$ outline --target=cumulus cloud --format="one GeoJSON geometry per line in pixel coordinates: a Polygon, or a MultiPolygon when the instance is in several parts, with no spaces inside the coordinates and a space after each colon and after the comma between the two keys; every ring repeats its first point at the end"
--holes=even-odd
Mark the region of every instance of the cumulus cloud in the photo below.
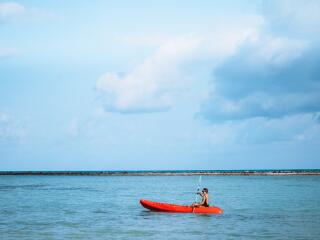
{"type": "MultiPolygon", "coordinates": [[[[246,42],[241,45],[235,54],[214,70],[214,78],[213,82],[214,88],[211,92],[210,96],[203,106],[203,113],[210,121],[223,121],[255,118],[255,117],[278,118],[301,113],[315,113],[320,111],[320,71],[318,65],[320,58],[320,48],[314,42],[316,38],[308,37],[292,32],[287,27],[287,32],[283,31],[282,36],[278,36],[277,31],[269,32],[272,27],[273,21],[268,19],[268,15],[264,17],[268,22],[269,34],[265,34],[261,31],[260,36],[253,42],[246,42]]],[[[299,12],[304,10],[303,5],[299,4],[299,12]]],[[[302,16],[299,15],[299,20],[302,25],[302,16]]],[[[290,6],[292,14],[297,14],[290,6]]],[[[308,25],[308,27],[316,26],[316,23],[308,25]]],[[[306,4],[307,12],[311,5],[306,4]]],[[[285,14],[278,17],[288,18],[285,14]]],[[[282,8],[278,11],[282,14],[282,8]]],[[[314,15],[311,19],[317,19],[314,15]]],[[[304,22],[310,23],[310,19],[304,22]]],[[[279,5],[283,8],[283,3],[279,5]]]]}
{"type": "Polygon", "coordinates": [[[142,62],[124,75],[113,73],[107,73],[100,77],[96,84],[96,89],[101,92],[104,99],[104,106],[107,111],[113,111],[127,113],[165,111],[174,105],[173,98],[179,96],[186,88],[191,87],[190,82],[196,79],[191,79],[187,70],[193,64],[208,62],[213,66],[226,57],[233,54],[238,44],[255,36],[257,25],[261,24],[261,19],[253,16],[241,20],[235,25],[229,26],[234,30],[226,32],[221,28],[217,28],[209,34],[188,34],[183,36],[173,37],[151,39],[153,43],[157,41],[160,45],[156,51],[142,62]]]}
{"type": "Polygon", "coordinates": [[[25,10],[24,6],[21,5],[17,3],[13,2],[3,2],[5,3],[0,3],[0,22],[8,20],[13,17],[14,17],[24,12],[25,10]]]}
{"type": "Polygon", "coordinates": [[[181,73],[179,70],[179,65],[185,63],[185,59],[189,60],[196,51],[202,40],[193,36],[183,37],[162,45],[152,56],[148,58],[141,64],[137,66],[128,73],[123,76],[112,73],[107,73],[100,77],[95,87],[106,95],[106,109],[123,112],[140,111],[156,111],[163,110],[171,106],[170,92],[179,87],[183,82],[174,80],[176,79],[180,80],[182,78],[181,73]]]}
{"type": "Polygon", "coordinates": [[[196,76],[191,79],[188,74],[189,69],[202,65],[209,65],[213,74],[212,87],[208,98],[203,105],[202,114],[212,121],[224,121],[260,117],[275,118],[302,113],[307,113],[319,111],[319,72],[317,64],[320,57],[318,35],[320,11],[315,11],[320,5],[317,1],[307,1],[305,5],[299,1],[270,1],[262,4],[262,15],[238,16],[227,19],[216,19],[218,24],[213,24],[211,29],[204,33],[199,33],[177,37],[172,37],[159,35],[152,37],[140,36],[126,39],[130,42],[151,45],[159,44],[158,49],[141,63],[125,74],[106,73],[97,80],[96,87],[103,95],[105,110],[126,113],[163,111],[171,108],[182,93],[200,81],[196,76]]]}
{"type": "Polygon", "coordinates": [[[256,58],[256,63],[251,63],[250,55],[247,51],[234,57],[217,69],[215,81],[215,89],[207,101],[204,106],[204,112],[206,116],[214,121],[225,120],[243,119],[253,117],[269,117],[267,118],[280,117],[300,113],[306,113],[320,111],[320,71],[317,64],[320,60],[320,51],[307,51],[300,57],[284,65],[276,66],[271,62],[265,63],[257,63],[260,60],[256,58]]]}

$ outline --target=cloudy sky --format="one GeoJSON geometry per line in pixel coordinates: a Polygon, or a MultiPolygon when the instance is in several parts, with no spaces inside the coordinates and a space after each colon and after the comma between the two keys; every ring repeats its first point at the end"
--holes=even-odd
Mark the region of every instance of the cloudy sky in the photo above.
{"type": "Polygon", "coordinates": [[[267,1],[183,1],[173,0],[151,1],[144,0],[130,1],[121,0],[95,1],[30,0],[12,2],[0,1],[0,170],[105,170],[168,169],[263,169],[286,168],[320,168],[320,1],[271,0],[267,1]]]}

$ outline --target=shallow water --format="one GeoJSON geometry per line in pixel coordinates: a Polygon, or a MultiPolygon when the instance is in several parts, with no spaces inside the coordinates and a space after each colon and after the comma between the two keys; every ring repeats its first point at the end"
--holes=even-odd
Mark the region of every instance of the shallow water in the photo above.
{"type": "Polygon", "coordinates": [[[194,201],[195,197],[194,193],[198,182],[198,177],[194,176],[183,177],[179,176],[138,177],[130,176],[111,177],[79,176],[0,176],[0,239],[157,239],[298,239],[318,239],[320,235],[320,176],[266,176],[208,176],[202,177],[202,187],[209,187],[210,205],[216,205],[224,209],[224,215],[206,215],[151,212],[141,207],[139,203],[140,198],[180,204],[188,204],[194,201]]]}

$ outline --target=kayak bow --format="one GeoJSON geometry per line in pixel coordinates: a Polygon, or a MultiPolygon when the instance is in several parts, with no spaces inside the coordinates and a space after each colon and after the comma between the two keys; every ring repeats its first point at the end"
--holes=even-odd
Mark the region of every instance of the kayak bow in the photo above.
{"type": "Polygon", "coordinates": [[[224,211],[220,208],[215,206],[205,207],[193,207],[184,205],[180,205],[164,203],[150,201],[141,199],[140,202],[142,206],[150,210],[155,211],[171,212],[190,213],[197,213],[216,214],[222,214],[223,212],[224,211]]]}

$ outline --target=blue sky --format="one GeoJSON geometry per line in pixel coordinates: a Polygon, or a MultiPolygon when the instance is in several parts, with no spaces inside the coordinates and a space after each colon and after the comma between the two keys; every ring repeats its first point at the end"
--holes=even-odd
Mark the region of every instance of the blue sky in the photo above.
{"type": "Polygon", "coordinates": [[[225,169],[320,168],[320,69],[320,6],[319,1],[193,1],[48,1],[0,1],[0,170],[116,170],[179,169],[225,169]]]}

